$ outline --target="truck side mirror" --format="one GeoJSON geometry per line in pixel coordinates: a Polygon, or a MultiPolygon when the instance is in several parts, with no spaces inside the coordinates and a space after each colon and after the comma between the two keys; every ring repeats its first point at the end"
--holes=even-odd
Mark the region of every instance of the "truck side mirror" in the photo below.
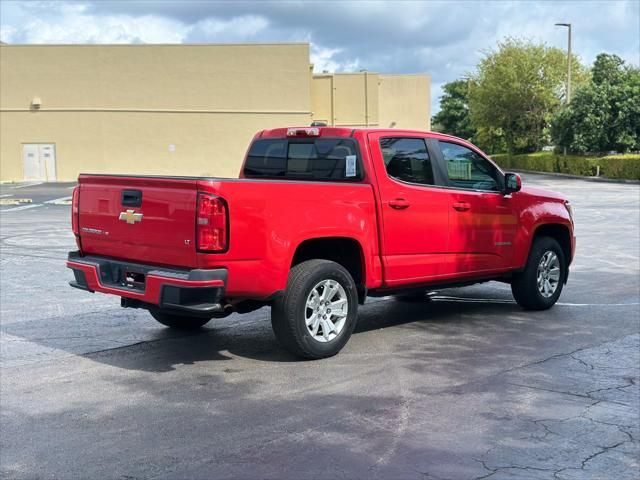
{"type": "Polygon", "coordinates": [[[522,181],[520,175],[515,173],[505,173],[505,190],[504,194],[506,195],[512,193],[520,191],[522,186],[522,181]]]}

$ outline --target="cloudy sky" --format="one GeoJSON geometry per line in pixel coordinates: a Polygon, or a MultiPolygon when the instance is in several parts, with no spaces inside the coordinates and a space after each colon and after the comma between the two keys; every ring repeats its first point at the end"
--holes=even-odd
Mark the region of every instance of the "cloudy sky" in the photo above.
{"type": "Polygon", "coordinates": [[[350,71],[362,69],[391,73],[429,73],[433,80],[433,107],[436,112],[441,84],[460,77],[473,70],[479,58],[502,38],[509,36],[528,38],[566,49],[566,29],[553,26],[557,22],[571,22],[573,26],[573,47],[584,63],[590,63],[599,52],[615,53],[637,66],[640,62],[640,0],[578,1],[387,1],[383,2],[357,1],[148,1],[104,0],[71,2],[65,1],[19,1],[0,0],[0,40],[9,43],[209,43],[258,42],[309,42],[316,71],[350,71]]]}

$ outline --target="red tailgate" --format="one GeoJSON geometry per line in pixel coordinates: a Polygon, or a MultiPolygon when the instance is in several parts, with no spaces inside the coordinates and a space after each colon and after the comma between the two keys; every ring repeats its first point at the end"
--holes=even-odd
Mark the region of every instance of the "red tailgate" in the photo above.
{"type": "Polygon", "coordinates": [[[197,180],[172,178],[82,175],[79,179],[80,188],[79,209],[79,231],[83,253],[154,264],[196,268],[195,229],[197,186],[197,180]]]}

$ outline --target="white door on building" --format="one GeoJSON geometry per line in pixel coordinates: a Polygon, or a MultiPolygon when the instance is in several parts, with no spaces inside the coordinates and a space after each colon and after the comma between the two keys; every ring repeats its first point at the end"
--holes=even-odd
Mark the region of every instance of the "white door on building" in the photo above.
{"type": "Polygon", "coordinates": [[[55,144],[23,144],[23,164],[24,180],[56,181],[56,167],[55,144]]]}

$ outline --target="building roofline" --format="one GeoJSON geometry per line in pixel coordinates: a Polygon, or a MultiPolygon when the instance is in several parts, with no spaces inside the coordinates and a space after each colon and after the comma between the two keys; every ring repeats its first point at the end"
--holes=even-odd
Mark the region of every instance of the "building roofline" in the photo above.
{"type": "Polygon", "coordinates": [[[427,73],[383,73],[372,71],[365,72],[347,72],[325,73],[314,73],[313,76],[314,78],[321,77],[330,77],[340,75],[363,75],[366,73],[370,75],[377,75],[381,77],[387,76],[402,77],[426,77],[431,78],[431,74],[427,73]]]}
{"type": "Polygon", "coordinates": [[[365,72],[346,72],[324,73],[315,73],[314,72],[313,77],[330,77],[334,76],[351,75],[364,75],[365,73],[369,75],[381,75],[377,72],[371,71],[367,71],[365,72]]]}
{"type": "Polygon", "coordinates": [[[379,76],[423,76],[430,77],[432,76],[428,73],[379,73],[379,76]]]}
{"type": "Polygon", "coordinates": [[[222,43],[155,43],[133,44],[79,44],[75,43],[35,44],[8,44],[1,42],[4,45],[15,47],[101,47],[185,47],[183,46],[194,47],[223,46],[287,46],[300,45],[309,46],[309,42],[266,42],[222,43]]]}

